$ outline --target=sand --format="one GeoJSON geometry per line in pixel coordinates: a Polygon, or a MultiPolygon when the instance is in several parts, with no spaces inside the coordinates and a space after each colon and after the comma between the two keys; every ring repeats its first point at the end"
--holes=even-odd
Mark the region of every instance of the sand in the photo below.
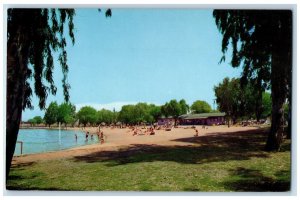
{"type": "MultiPolygon", "coordinates": [[[[198,145],[194,143],[178,141],[177,139],[184,138],[190,138],[194,136],[195,130],[190,127],[192,126],[181,126],[183,127],[174,128],[170,131],[160,130],[155,130],[155,135],[142,135],[132,136],[133,132],[128,128],[121,129],[119,128],[102,128],[105,136],[105,144],[95,144],[83,146],[78,147],[70,149],[52,152],[34,154],[17,156],[13,157],[12,165],[24,163],[34,162],[43,160],[58,159],[71,158],[77,156],[83,156],[88,154],[95,153],[103,151],[116,151],[122,148],[126,148],[135,145],[143,144],[148,145],[174,146],[177,145],[198,145]]],[[[259,129],[256,127],[237,127],[233,126],[228,128],[227,126],[208,126],[207,129],[204,129],[200,126],[196,126],[199,132],[199,137],[215,134],[223,134],[232,133],[240,131],[246,131],[259,129]]],[[[97,128],[87,128],[82,131],[88,131],[91,133],[96,133],[97,128]]],[[[81,130],[81,128],[73,128],[71,129],[77,130],[81,130]]],[[[140,130],[145,131],[145,128],[140,130]]],[[[69,130],[72,128],[67,128],[69,130]]]]}

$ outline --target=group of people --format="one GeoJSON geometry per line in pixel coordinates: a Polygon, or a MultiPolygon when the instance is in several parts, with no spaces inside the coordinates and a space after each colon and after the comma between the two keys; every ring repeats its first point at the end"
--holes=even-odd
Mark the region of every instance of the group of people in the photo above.
{"type": "MultiPolygon", "coordinates": [[[[100,129],[97,133],[98,140],[102,145],[104,142],[104,135],[103,131],[100,131],[100,129]]],[[[94,134],[90,134],[88,130],[85,134],[85,142],[89,142],[88,141],[90,135],[90,139],[93,140],[94,140],[94,134]]],[[[77,143],[78,137],[78,136],[75,132],[75,139],[77,143]]]]}
{"type": "MultiPolygon", "coordinates": [[[[130,127],[133,132],[132,136],[139,135],[155,135],[155,130],[160,130],[155,128],[158,128],[156,127],[150,126],[152,127],[146,128],[146,130],[144,132],[140,129],[136,127],[130,127]]],[[[99,131],[97,133],[98,140],[102,145],[104,142],[104,135],[103,131],[99,129],[99,131]]],[[[86,143],[88,140],[89,136],[89,134],[92,141],[93,139],[93,134],[91,134],[87,131],[85,135],[86,143]]],[[[197,128],[195,126],[191,127],[194,129],[195,133],[194,137],[198,137],[199,136],[199,132],[197,128]]],[[[77,143],[77,141],[78,137],[76,133],[75,135],[75,139],[77,143]]],[[[203,129],[207,128],[204,126],[202,126],[203,129]]]]}
{"type": "Polygon", "coordinates": [[[132,136],[133,134],[133,136],[138,135],[155,135],[154,127],[150,126],[152,127],[146,129],[144,132],[140,129],[134,127],[131,129],[133,132],[132,136]]]}
{"type": "Polygon", "coordinates": [[[94,136],[93,138],[94,135],[89,133],[88,130],[85,135],[85,139],[86,143],[88,140],[89,134],[92,141],[93,139],[94,141],[94,136]]]}
{"type": "MultiPolygon", "coordinates": [[[[155,130],[159,130],[161,129],[156,127],[150,126],[152,127],[146,128],[146,130],[144,132],[140,129],[136,127],[130,127],[131,131],[133,132],[132,136],[139,135],[155,135],[155,130]]],[[[191,127],[194,129],[195,133],[195,135],[193,136],[197,137],[199,136],[199,132],[197,128],[195,126],[191,127]]],[[[202,127],[202,128],[207,129],[206,127],[202,127]]]]}

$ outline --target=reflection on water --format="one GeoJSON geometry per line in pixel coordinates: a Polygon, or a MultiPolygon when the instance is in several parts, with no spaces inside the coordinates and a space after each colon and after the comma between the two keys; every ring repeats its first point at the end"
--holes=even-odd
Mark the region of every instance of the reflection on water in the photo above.
{"type": "MultiPolygon", "coordinates": [[[[56,151],[89,144],[98,143],[97,137],[90,135],[89,136],[87,141],[84,132],[80,131],[63,130],[59,131],[60,130],[35,129],[20,129],[17,141],[23,141],[23,154],[27,154],[38,153],[43,152],[56,151]]],[[[21,151],[20,144],[17,142],[14,156],[15,155],[20,155],[21,151]]]]}

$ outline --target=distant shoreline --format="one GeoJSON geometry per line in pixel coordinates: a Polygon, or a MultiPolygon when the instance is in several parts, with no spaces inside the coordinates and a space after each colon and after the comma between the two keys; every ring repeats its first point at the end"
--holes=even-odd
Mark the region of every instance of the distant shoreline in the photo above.
{"type": "MultiPolygon", "coordinates": [[[[62,126],[60,129],[61,130],[67,130],[76,131],[89,132],[91,134],[96,134],[98,131],[98,127],[84,127],[86,128],[82,127],[66,127],[62,126]]],[[[60,127],[50,127],[50,128],[47,126],[20,126],[19,129],[22,130],[22,129],[25,130],[32,129],[39,130],[37,129],[54,130],[59,130],[59,128],[60,127]]]]}
{"type": "MultiPolygon", "coordinates": [[[[19,127],[19,129],[47,129],[52,130],[50,129],[57,130],[60,128],[58,127],[49,127],[51,128],[47,127],[36,127],[32,126],[34,127],[19,127]]],[[[70,128],[72,127],[68,127],[67,129],[65,127],[61,127],[60,129],[62,130],[68,130],[70,128]]]]}

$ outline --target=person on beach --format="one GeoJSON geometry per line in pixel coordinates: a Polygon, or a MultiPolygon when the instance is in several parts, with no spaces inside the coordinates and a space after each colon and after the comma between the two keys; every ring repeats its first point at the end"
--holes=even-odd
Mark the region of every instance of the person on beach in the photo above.
{"type": "Polygon", "coordinates": [[[91,140],[95,139],[93,138],[93,134],[91,134],[91,140]]]}
{"type": "Polygon", "coordinates": [[[78,137],[76,133],[75,135],[75,139],[77,143],[77,141],[78,137]]]}
{"type": "Polygon", "coordinates": [[[136,127],[134,130],[133,136],[137,135],[138,133],[136,127]]]}
{"type": "Polygon", "coordinates": [[[193,136],[198,137],[199,136],[198,133],[198,129],[195,127],[194,129],[196,134],[193,136]]]}
{"type": "Polygon", "coordinates": [[[100,143],[103,144],[104,142],[104,135],[102,130],[100,133],[100,143]]]}
{"type": "Polygon", "coordinates": [[[155,135],[155,132],[153,127],[151,127],[150,130],[150,135],[155,135]]]}

